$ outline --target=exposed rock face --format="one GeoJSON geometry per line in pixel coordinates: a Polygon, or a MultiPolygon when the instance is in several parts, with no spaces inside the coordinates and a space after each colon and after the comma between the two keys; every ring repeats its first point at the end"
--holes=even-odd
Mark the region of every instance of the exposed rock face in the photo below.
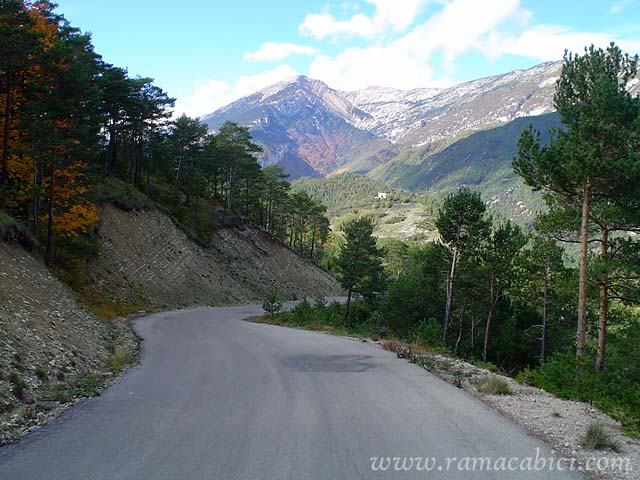
{"type": "Polygon", "coordinates": [[[290,298],[323,294],[330,295],[338,293],[340,289],[329,274],[301,258],[264,233],[247,227],[243,229],[222,229],[215,234],[211,247],[205,249],[189,240],[167,215],[159,211],[132,212],[126,213],[113,207],[106,207],[101,214],[103,224],[99,231],[103,251],[91,266],[94,282],[104,294],[125,304],[138,305],[142,308],[167,309],[199,305],[225,305],[261,301],[267,293],[277,288],[285,296],[290,298]]]}

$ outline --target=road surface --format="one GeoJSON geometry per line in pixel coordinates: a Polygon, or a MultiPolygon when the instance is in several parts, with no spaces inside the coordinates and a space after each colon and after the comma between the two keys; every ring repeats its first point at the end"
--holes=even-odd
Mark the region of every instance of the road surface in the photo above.
{"type": "Polygon", "coordinates": [[[357,341],[317,333],[246,322],[241,319],[262,312],[257,305],[156,314],[136,321],[135,328],[144,339],[141,364],[129,370],[121,381],[107,389],[101,396],[84,400],[19,443],[0,449],[0,480],[132,480],[195,479],[210,480],[395,479],[576,479],[575,475],[556,471],[496,471],[492,469],[520,468],[520,463],[528,457],[550,457],[550,449],[472,397],[391,353],[357,341]],[[391,457],[408,457],[402,472],[391,457]],[[486,456],[492,467],[479,462],[486,456]]]}

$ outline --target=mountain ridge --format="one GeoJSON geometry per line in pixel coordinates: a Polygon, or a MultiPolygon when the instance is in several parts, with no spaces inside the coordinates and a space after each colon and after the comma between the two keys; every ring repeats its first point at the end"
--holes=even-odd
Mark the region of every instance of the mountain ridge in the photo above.
{"type": "Polygon", "coordinates": [[[264,152],[259,156],[263,165],[282,165],[292,178],[325,176],[337,170],[365,173],[393,159],[405,149],[430,145],[437,149],[450,139],[503,124],[523,116],[537,115],[553,111],[552,97],[561,62],[547,62],[525,70],[518,70],[470,81],[447,88],[420,88],[405,90],[374,86],[354,91],[342,91],[331,88],[324,82],[302,75],[286,79],[233,102],[201,118],[211,130],[216,130],[228,119],[250,128],[255,141],[263,146],[264,152]]]}

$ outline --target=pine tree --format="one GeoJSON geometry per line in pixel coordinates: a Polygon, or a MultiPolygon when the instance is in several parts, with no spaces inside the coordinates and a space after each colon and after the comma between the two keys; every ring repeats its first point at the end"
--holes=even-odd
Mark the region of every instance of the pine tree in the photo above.
{"type": "Polygon", "coordinates": [[[628,56],[612,43],[605,51],[591,46],[582,56],[565,53],[564,62],[554,102],[567,129],[555,132],[549,145],[540,146],[540,135],[529,127],[520,137],[518,157],[513,162],[514,168],[528,186],[554,194],[547,197],[550,208],[564,208],[579,205],[581,217],[579,239],[580,243],[578,317],[576,340],[576,356],[581,359],[585,356],[588,279],[588,260],[592,209],[597,202],[612,201],[623,205],[640,181],[640,159],[636,153],[639,147],[640,102],[628,92],[627,86],[636,73],[638,58],[628,56]]]}
{"type": "Polygon", "coordinates": [[[471,255],[477,252],[482,243],[486,238],[489,232],[489,223],[485,216],[486,208],[479,194],[472,192],[467,189],[462,189],[457,192],[449,195],[445,200],[436,220],[436,225],[442,241],[447,247],[451,255],[450,267],[447,277],[447,296],[443,326],[443,344],[446,345],[448,340],[448,333],[454,293],[454,283],[456,271],[460,255],[471,255]]]}
{"type": "Polygon", "coordinates": [[[339,283],[347,290],[347,301],[345,307],[343,320],[346,322],[348,316],[352,294],[357,293],[362,294],[367,300],[372,300],[377,292],[382,289],[384,281],[384,268],[382,262],[383,251],[377,247],[376,240],[372,235],[374,227],[373,220],[369,217],[363,217],[347,222],[343,227],[345,242],[341,248],[336,263],[339,283]]]}

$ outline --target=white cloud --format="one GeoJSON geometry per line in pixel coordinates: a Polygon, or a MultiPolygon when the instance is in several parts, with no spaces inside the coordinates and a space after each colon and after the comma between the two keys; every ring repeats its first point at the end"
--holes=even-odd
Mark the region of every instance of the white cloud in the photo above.
{"type": "Polygon", "coordinates": [[[247,53],[244,58],[247,61],[255,62],[260,61],[279,61],[291,55],[303,55],[312,56],[317,54],[317,50],[312,47],[290,43],[265,42],[256,52],[247,53]]]}
{"type": "MultiPolygon", "coordinates": [[[[640,42],[620,39],[605,33],[581,32],[563,26],[534,24],[532,14],[522,6],[520,0],[451,0],[427,20],[406,32],[381,41],[372,42],[365,47],[348,47],[334,57],[319,54],[310,65],[309,76],[323,80],[335,88],[350,90],[372,85],[378,85],[401,88],[445,86],[454,75],[460,57],[475,50],[492,62],[507,54],[543,61],[560,60],[566,48],[581,54],[585,46],[593,44],[604,47],[614,40],[622,49],[633,53],[640,50],[640,42]]],[[[315,34],[334,35],[342,28],[347,29],[345,22],[332,24],[328,22],[324,30],[316,29],[315,34]]],[[[395,25],[403,25],[398,20],[395,25]]]]}
{"type": "MultiPolygon", "coordinates": [[[[217,99],[229,92],[231,86],[228,82],[216,80],[206,80],[197,82],[191,95],[177,99],[174,112],[174,116],[178,116],[184,113],[189,116],[195,117],[209,112],[208,105],[214,105],[217,99]]],[[[211,111],[215,110],[214,107],[211,111]]]]}
{"type": "Polygon", "coordinates": [[[359,37],[370,39],[389,30],[399,32],[406,30],[414,21],[422,9],[431,0],[404,0],[401,4],[396,0],[365,0],[376,7],[373,16],[357,13],[347,20],[339,20],[329,13],[315,14],[309,14],[299,28],[301,34],[320,39],[328,37],[359,37]]]}
{"type": "Polygon", "coordinates": [[[492,58],[498,58],[503,55],[508,54],[518,55],[542,61],[557,60],[562,58],[565,49],[575,53],[582,54],[585,47],[592,44],[598,47],[605,48],[611,41],[615,41],[624,51],[635,52],[640,50],[640,41],[630,41],[622,39],[617,39],[608,34],[588,32],[575,32],[566,27],[545,25],[536,25],[517,35],[503,35],[499,33],[492,34],[482,48],[485,54],[492,58]]]}
{"type": "Polygon", "coordinates": [[[454,70],[454,61],[456,57],[478,47],[490,32],[507,20],[518,23],[524,21],[528,14],[520,9],[518,0],[454,0],[423,24],[416,27],[407,33],[386,44],[374,44],[360,48],[347,48],[334,58],[319,55],[313,62],[309,71],[310,76],[323,79],[333,87],[350,90],[364,87],[372,84],[402,88],[442,86],[449,83],[445,77],[435,75],[432,63],[433,55],[440,50],[444,56],[447,74],[454,70]]]}
{"type": "Polygon", "coordinates": [[[612,5],[609,12],[611,14],[616,14],[620,12],[626,8],[628,6],[636,2],[636,0],[619,0],[612,5]]]}
{"type": "Polygon", "coordinates": [[[351,48],[344,51],[333,59],[326,56],[318,56],[311,65],[309,71],[309,77],[322,79],[333,88],[344,90],[354,90],[373,85],[392,87],[402,89],[429,86],[444,86],[450,82],[442,79],[436,81],[433,77],[434,73],[427,62],[421,62],[406,51],[396,47],[372,46],[364,48],[351,48]]]}
{"type": "Polygon", "coordinates": [[[446,5],[441,11],[434,15],[425,23],[417,27],[405,36],[393,42],[398,46],[410,52],[423,61],[428,60],[432,54],[438,50],[443,52],[446,66],[448,70],[453,70],[453,64],[456,57],[478,47],[483,38],[507,20],[518,23],[528,16],[526,12],[521,10],[519,0],[484,0],[480,3],[476,0],[455,0],[446,5]]]}
{"type": "Polygon", "coordinates": [[[290,65],[282,64],[274,69],[254,75],[241,75],[233,85],[225,81],[213,80],[200,81],[195,86],[192,94],[177,101],[174,117],[183,113],[193,117],[200,116],[210,113],[223,106],[275,83],[294,77],[298,74],[290,65]]]}

